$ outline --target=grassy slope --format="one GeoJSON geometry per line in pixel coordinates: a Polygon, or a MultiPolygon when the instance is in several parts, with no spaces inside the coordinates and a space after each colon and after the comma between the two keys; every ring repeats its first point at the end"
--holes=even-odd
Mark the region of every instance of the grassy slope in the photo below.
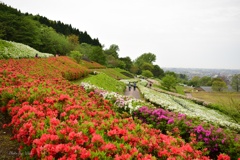
{"type": "Polygon", "coordinates": [[[234,93],[226,92],[192,92],[191,94],[193,97],[201,99],[211,103],[216,104],[216,107],[220,110],[226,112],[224,113],[228,113],[240,123],[240,93],[232,92],[234,93]]]}
{"type": "Polygon", "coordinates": [[[81,80],[75,81],[72,83],[78,84],[82,82],[86,82],[102,88],[105,90],[120,93],[118,94],[123,94],[125,90],[126,86],[124,83],[117,80],[109,76],[104,73],[100,73],[96,75],[92,75],[88,77],[81,80]]]}
{"type": "Polygon", "coordinates": [[[132,75],[132,74],[124,70],[117,68],[108,68],[104,69],[99,69],[95,71],[106,73],[105,74],[109,75],[109,76],[114,78],[117,79],[128,79],[133,77],[126,76],[125,74],[122,73],[126,73],[132,75]]]}

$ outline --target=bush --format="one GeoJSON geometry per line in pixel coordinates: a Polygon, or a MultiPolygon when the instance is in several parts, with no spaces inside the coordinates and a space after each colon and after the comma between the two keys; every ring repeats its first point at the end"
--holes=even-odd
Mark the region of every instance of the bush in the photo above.
{"type": "Polygon", "coordinates": [[[153,73],[151,71],[147,70],[143,70],[142,73],[142,75],[148,78],[153,77],[153,73]]]}

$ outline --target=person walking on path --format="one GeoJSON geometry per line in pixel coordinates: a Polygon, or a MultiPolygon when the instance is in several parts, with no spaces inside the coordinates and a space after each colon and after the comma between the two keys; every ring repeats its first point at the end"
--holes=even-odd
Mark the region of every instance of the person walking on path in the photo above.
{"type": "Polygon", "coordinates": [[[131,90],[131,85],[130,81],[128,85],[129,91],[131,90]]]}
{"type": "Polygon", "coordinates": [[[136,89],[136,82],[134,82],[134,92],[136,89]]]}

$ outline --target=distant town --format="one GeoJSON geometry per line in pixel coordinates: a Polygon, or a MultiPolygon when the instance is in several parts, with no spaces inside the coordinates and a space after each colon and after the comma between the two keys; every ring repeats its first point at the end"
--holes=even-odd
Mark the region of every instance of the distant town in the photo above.
{"type": "Polygon", "coordinates": [[[240,69],[211,69],[193,68],[163,68],[164,71],[172,71],[178,74],[183,74],[187,75],[188,79],[192,79],[192,77],[197,76],[201,77],[206,76],[208,76],[214,78],[219,77],[223,77],[225,80],[230,81],[233,75],[238,74],[240,74],[240,69]]]}

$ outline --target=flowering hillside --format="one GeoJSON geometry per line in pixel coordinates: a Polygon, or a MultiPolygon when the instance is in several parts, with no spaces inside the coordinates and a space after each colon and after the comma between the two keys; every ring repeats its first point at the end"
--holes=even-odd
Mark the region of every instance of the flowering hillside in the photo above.
{"type": "MultiPolygon", "coordinates": [[[[13,127],[14,139],[20,143],[20,159],[99,159],[114,159],[118,160],[135,159],[198,159],[210,159],[203,154],[207,153],[205,148],[197,149],[195,136],[191,134],[191,140],[188,144],[180,138],[175,138],[169,135],[162,134],[160,130],[153,129],[145,124],[138,123],[130,117],[126,118],[121,118],[120,114],[112,110],[112,104],[96,93],[92,92],[86,92],[81,86],[73,85],[63,77],[71,79],[84,76],[86,72],[84,68],[73,63],[67,57],[52,57],[54,58],[39,59],[0,60],[0,108],[3,113],[8,112],[12,119],[9,124],[4,124],[3,127],[13,127]]],[[[218,159],[229,156],[221,154],[218,159]]]]}
{"type": "Polygon", "coordinates": [[[53,56],[52,54],[44,53],[42,53],[28,46],[21,43],[20,43],[9,41],[1,40],[0,38],[0,59],[17,58],[28,58],[35,57],[36,54],[38,54],[38,57],[49,57],[53,56]]]}

